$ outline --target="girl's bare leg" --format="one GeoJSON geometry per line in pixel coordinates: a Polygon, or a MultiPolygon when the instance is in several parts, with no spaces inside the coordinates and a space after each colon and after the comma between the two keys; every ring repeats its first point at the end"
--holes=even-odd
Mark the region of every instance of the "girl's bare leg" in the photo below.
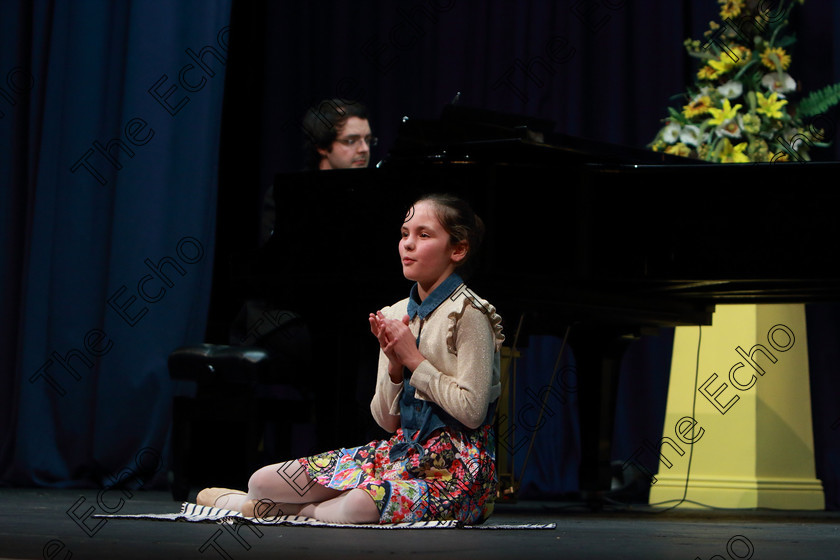
{"type": "Polygon", "coordinates": [[[257,517],[268,520],[283,515],[298,515],[332,523],[378,523],[380,515],[377,506],[371,497],[362,489],[353,489],[348,491],[340,492],[338,496],[319,502],[303,504],[283,503],[273,502],[267,499],[258,500],[252,499],[244,501],[241,511],[246,517],[257,517]]]}
{"type": "Polygon", "coordinates": [[[318,503],[308,504],[301,508],[299,515],[305,516],[332,523],[379,523],[380,514],[375,502],[367,492],[358,488],[344,492],[338,497],[318,503]]]}
{"type": "Polygon", "coordinates": [[[365,491],[358,489],[343,492],[322,486],[314,482],[296,460],[262,467],[251,476],[248,486],[248,492],[219,488],[207,488],[198,493],[197,503],[241,512],[248,517],[270,518],[285,515],[300,515],[335,523],[374,523],[379,521],[379,512],[374,501],[365,491]]]}
{"type": "Polygon", "coordinates": [[[244,502],[253,502],[249,507],[250,512],[255,512],[262,517],[272,515],[295,514],[302,504],[324,501],[340,495],[340,491],[324,487],[314,482],[297,461],[293,460],[264,467],[256,471],[251,477],[248,484],[248,492],[223,488],[208,488],[200,491],[196,500],[199,505],[218,507],[242,512],[244,502]],[[266,505],[276,504],[284,513],[270,513],[266,505]]]}
{"type": "Polygon", "coordinates": [[[264,467],[256,471],[251,477],[248,484],[248,499],[257,501],[265,499],[276,503],[301,504],[324,501],[337,496],[342,492],[316,484],[309,476],[307,472],[297,461],[293,460],[264,467]]]}

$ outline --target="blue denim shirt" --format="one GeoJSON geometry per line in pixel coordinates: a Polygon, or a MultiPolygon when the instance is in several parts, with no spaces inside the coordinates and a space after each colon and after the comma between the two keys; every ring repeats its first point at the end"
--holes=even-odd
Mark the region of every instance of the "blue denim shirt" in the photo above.
{"type": "MultiPolygon", "coordinates": [[[[413,431],[419,430],[413,440],[394,445],[390,453],[390,460],[398,460],[404,457],[409,449],[414,448],[422,458],[424,451],[422,444],[433,431],[448,426],[463,430],[469,429],[446,412],[436,403],[415,398],[415,389],[409,382],[412,373],[405,369],[404,374],[403,389],[400,399],[401,426],[403,430],[404,437],[408,438],[413,431]]],[[[448,277],[431,293],[421,303],[416,282],[412,287],[407,307],[407,314],[412,321],[416,316],[423,320],[458,289],[464,283],[458,274],[454,273],[448,277]]],[[[494,407],[491,403],[485,422],[489,422],[493,415],[494,407]]],[[[419,335],[416,341],[419,347],[419,335]]]]}

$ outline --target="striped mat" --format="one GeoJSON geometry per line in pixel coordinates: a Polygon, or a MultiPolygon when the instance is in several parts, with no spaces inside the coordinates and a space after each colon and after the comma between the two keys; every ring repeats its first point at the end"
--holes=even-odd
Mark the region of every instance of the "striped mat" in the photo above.
{"type": "Polygon", "coordinates": [[[541,523],[503,524],[490,521],[480,525],[465,525],[455,520],[445,521],[411,522],[387,524],[347,524],[329,523],[306,517],[289,515],[266,518],[254,518],[246,517],[235,511],[183,502],[179,513],[148,514],[98,514],[92,516],[98,518],[149,519],[168,521],[245,523],[264,525],[299,526],[309,526],[341,528],[392,529],[459,529],[514,530],[556,529],[556,523],[541,523]]]}

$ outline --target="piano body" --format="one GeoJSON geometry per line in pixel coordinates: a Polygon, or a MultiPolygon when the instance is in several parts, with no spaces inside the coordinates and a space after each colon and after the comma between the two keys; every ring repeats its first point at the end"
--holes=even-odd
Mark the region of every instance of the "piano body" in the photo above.
{"type": "Polygon", "coordinates": [[[840,301],[840,265],[825,241],[838,239],[839,227],[832,214],[839,206],[840,193],[823,185],[825,176],[836,176],[840,163],[712,164],[555,134],[549,122],[449,105],[439,120],[403,122],[390,156],[375,169],[278,174],[275,187],[277,214],[275,233],[258,258],[237,273],[247,290],[306,317],[312,331],[315,360],[311,378],[317,387],[319,447],[330,448],[365,442],[361,433],[376,374],[370,371],[378,349],[368,330],[367,313],[406,296],[410,285],[401,275],[397,247],[402,217],[417,195],[427,192],[453,192],[469,200],[488,226],[480,266],[469,285],[499,308],[510,341],[522,316],[522,337],[532,334],[566,335],[576,358],[581,431],[580,490],[595,498],[610,487],[610,454],[618,374],[623,352],[632,337],[663,326],[710,325],[716,303],[840,301]]]}

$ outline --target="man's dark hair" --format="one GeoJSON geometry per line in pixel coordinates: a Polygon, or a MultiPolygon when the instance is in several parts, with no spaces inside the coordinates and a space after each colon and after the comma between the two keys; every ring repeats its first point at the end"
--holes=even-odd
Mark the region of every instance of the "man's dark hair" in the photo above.
{"type": "Polygon", "coordinates": [[[319,104],[308,109],[303,119],[302,127],[304,134],[305,169],[317,169],[321,158],[317,148],[329,150],[350,117],[354,117],[369,120],[367,109],[361,102],[334,98],[322,100],[319,104]]]}

